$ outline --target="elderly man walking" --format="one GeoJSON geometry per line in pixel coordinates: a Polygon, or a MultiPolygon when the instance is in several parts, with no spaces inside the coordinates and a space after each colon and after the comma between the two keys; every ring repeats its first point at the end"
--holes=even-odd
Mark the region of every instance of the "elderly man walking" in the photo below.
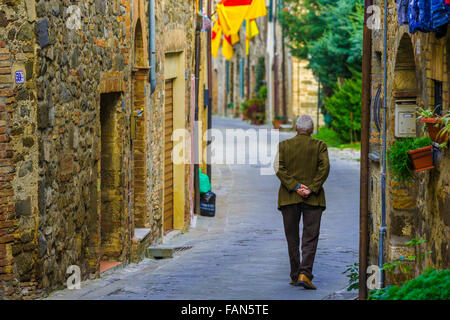
{"type": "Polygon", "coordinates": [[[330,168],[327,147],[324,142],[311,137],[314,127],[312,117],[308,115],[299,116],[296,122],[297,136],[279,143],[277,167],[275,167],[275,171],[281,182],[278,198],[278,208],[282,213],[289,254],[291,270],[290,275],[291,279],[290,284],[303,287],[307,289],[317,289],[311,281],[313,277],[312,270],[318,242],[322,212],[325,210],[326,205],[323,185],[328,176],[330,168]],[[302,259],[300,262],[299,243],[299,224],[303,215],[302,254],[302,259]]]}

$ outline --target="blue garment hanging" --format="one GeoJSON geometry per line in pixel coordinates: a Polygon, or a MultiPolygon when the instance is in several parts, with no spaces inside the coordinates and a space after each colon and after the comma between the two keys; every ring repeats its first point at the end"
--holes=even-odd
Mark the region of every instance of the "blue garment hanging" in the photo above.
{"type": "Polygon", "coordinates": [[[400,26],[407,24],[408,24],[408,10],[409,0],[396,0],[397,6],[397,14],[398,22],[400,26]]]}
{"type": "Polygon", "coordinates": [[[431,11],[432,22],[432,26],[435,31],[440,27],[448,23],[449,22],[450,14],[450,5],[446,4],[445,5],[445,0],[432,0],[431,11]]]}
{"type": "Polygon", "coordinates": [[[450,5],[445,4],[445,0],[409,0],[408,11],[408,16],[409,32],[413,34],[418,31],[426,33],[433,31],[442,34],[443,29],[446,29],[445,25],[450,21],[450,5]]]}
{"type": "Polygon", "coordinates": [[[419,23],[419,15],[418,0],[409,0],[408,13],[408,18],[409,22],[408,23],[409,27],[409,31],[412,35],[413,34],[420,30],[418,29],[420,28],[419,23]]]}

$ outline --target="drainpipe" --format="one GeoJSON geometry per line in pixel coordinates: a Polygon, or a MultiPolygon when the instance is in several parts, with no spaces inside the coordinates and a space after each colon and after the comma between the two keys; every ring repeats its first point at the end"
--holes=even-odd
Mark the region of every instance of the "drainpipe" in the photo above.
{"type": "MultiPolygon", "coordinates": [[[[273,8],[274,12],[273,19],[273,28],[274,32],[273,36],[274,40],[274,45],[273,50],[274,54],[273,61],[274,79],[273,83],[274,89],[273,87],[274,93],[274,116],[278,116],[279,115],[278,94],[278,62],[277,43],[277,39],[276,34],[277,30],[276,25],[277,27],[277,6],[275,3],[273,8]]],[[[271,119],[274,120],[275,118],[271,119]]]]}
{"type": "Polygon", "coordinates": [[[150,68],[149,75],[151,90],[151,94],[153,94],[156,88],[156,52],[155,29],[155,0],[149,0],[149,26],[150,38],[148,44],[149,64],[150,68]]]}
{"type": "MultiPolygon", "coordinates": [[[[208,134],[207,141],[207,175],[212,183],[211,155],[210,151],[211,137],[210,130],[212,127],[212,93],[213,89],[212,78],[212,62],[211,45],[211,41],[212,31],[210,27],[207,32],[207,68],[208,98],[207,123],[208,134]]],[[[211,18],[212,4],[212,0],[208,0],[207,7],[207,14],[209,18],[211,18]]]]}
{"type": "Polygon", "coordinates": [[[369,165],[369,160],[368,156],[369,150],[369,142],[371,87],[372,35],[371,31],[366,24],[369,17],[367,12],[368,7],[372,5],[372,0],[365,0],[365,8],[363,32],[363,49],[362,72],[362,83],[361,138],[361,151],[360,190],[360,213],[359,256],[359,300],[363,300],[367,299],[367,282],[368,248],[368,199],[369,189],[368,185],[369,165]]]}
{"type": "Polygon", "coordinates": [[[382,289],[384,286],[384,272],[382,269],[384,262],[384,237],[386,233],[387,228],[386,227],[386,163],[387,141],[387,70],[387,23],[387,13],[388,7],[387,0],[384,0],[384,59],[383,82],[383,133],[382,160],[381,189],[381,202],[382,207],[381,216],[381,226],[379,232],[379,265],[380,271],[379,284],[382,289]]]}
{"type": "Polygon", "coordinates": [[[250,63],[251,65],[250,53],[251,55],[250,51],[249,54],[247,56],[247,100],[249,100],[251,95],[250,93],[251,89],[251,85],[250,82],[251,78],[250,76],[251,70],[250,63]]]}
{"type": "Polygon", "coordinates": [[[194,138],[194,179],[195,201],[195,210],[196,214],[200,214],[200,202],[199,179],[199,133],[198,123],[199,111],[199,84],[200,52],[201,43],[200,40],[200,33],[202,22],[202,17],[196,14],[195,46],[195,110],[195,117],[193,120],[195,121],[194,138]]]}
{"type": "MultiPolygon", "coordinates": [[[[281,42],[282,56],[282,67],[281,65],[282,71],[282,103],[283,117],[287,118],[288,116],[287,112],[286,91],[286,80],[285,73],[286,75],[285,56],[286,52],[285,47],[284,31],[284,27],[281,27],[281,38],[282,44],[281,42]]],[[[284,7],[283,0],[280,0],[279,5],[279,13],[281,13],[284,7]]]]}
{"type": "Polygon", "coordinates": [[[320,115],[321,97],[321,83],[319,78],[318,85],[318,102],[317,106],[316,123],[316,134],[320,133],[319,132],[319,125],[320,115]]]}

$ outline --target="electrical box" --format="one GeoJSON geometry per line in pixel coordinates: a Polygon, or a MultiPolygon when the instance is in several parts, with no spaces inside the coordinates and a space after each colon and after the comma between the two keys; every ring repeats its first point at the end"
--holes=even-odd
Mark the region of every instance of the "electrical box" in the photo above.
{"type": "Polygon", "coordinates": [[[395,137],[416,137],[416,114],[417,106],[414,100],[406,100],[400,101],[402,100],[396,102],[395,113],[395,137]]]}

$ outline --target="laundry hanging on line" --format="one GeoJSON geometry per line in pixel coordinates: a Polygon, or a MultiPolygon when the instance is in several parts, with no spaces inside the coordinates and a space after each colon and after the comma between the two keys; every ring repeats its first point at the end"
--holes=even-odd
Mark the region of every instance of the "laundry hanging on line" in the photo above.
{"type": "Polygon", "coordinates": [[[397,8],[397,16],[399,25],[409,25],[409,32],[413,34],[419,31],[424,33],[435,32],[437,37],[441,37],[446,34],[447,25],[450,21],[450,0],[396,0],[397,8]]]}

